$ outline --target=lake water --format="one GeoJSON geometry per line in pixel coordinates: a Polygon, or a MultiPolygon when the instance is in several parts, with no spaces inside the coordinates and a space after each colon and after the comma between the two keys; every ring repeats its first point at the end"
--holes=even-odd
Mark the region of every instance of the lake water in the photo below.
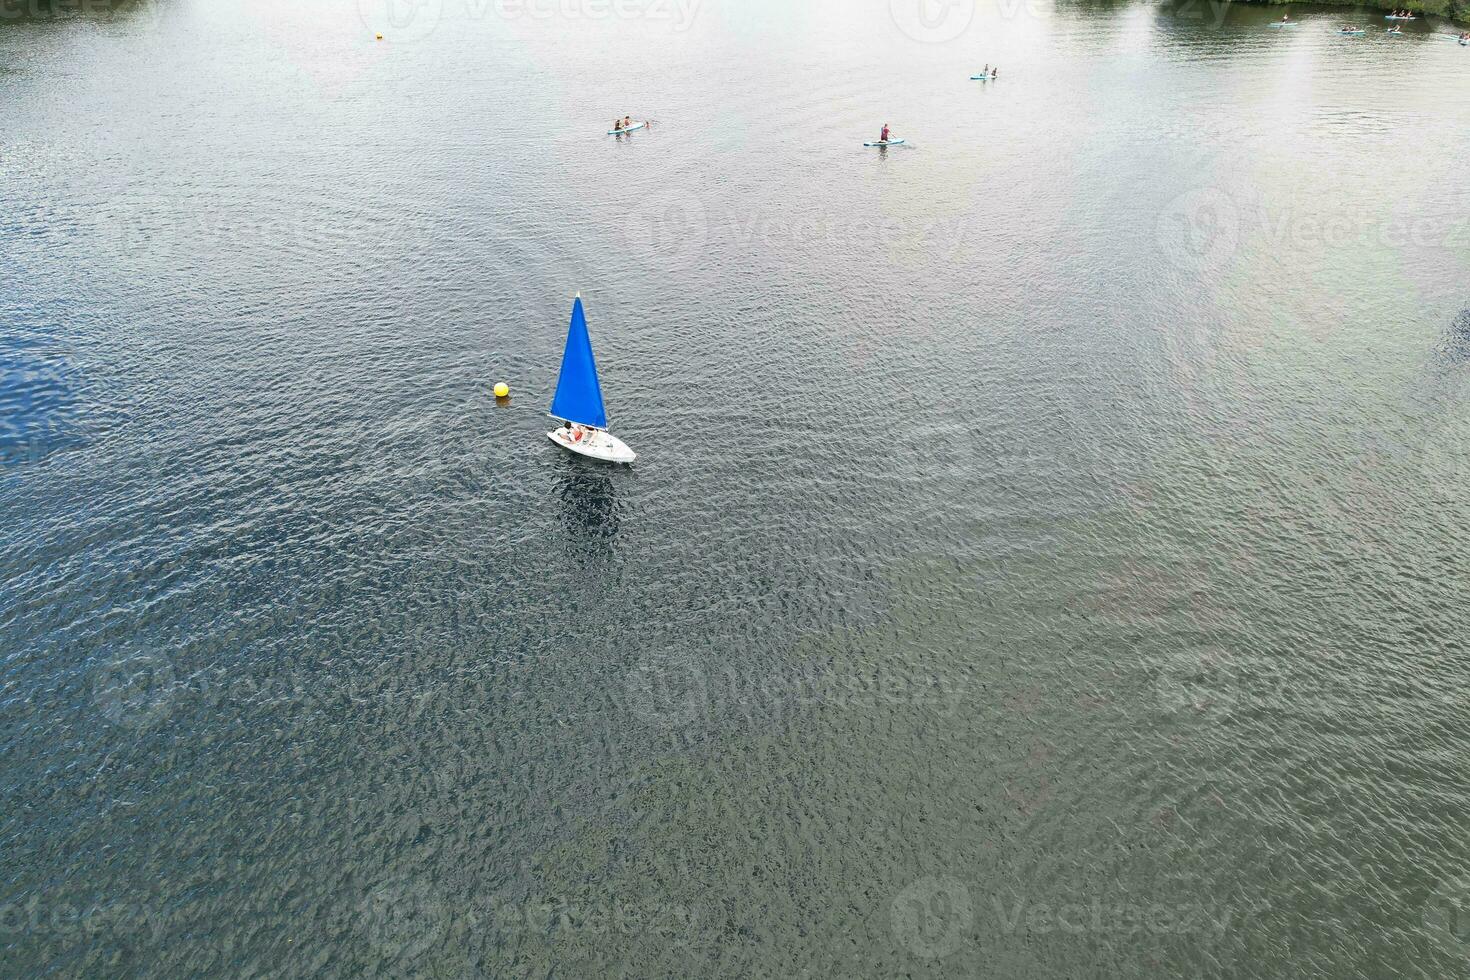
{"type": "Polygon", "coordinates": [[[988,0],[921,11],[901,0],[422,3],[166,0],[52,9],[10,5],[0,23],[0,841],[0,945],[7,975],[702,976],[1451,976],[1470,962],[1470,496],[1470,54],[1421,21],[1388,38],[1380,11],[1293,7],[1297,28],[1268,29],[1280,9],[988,0]],[[574,291],[583,294],[614,430],[641,454],[631,471],[598,467],[551,446],[546,416],[574,291]],[[631,138],[601,135],[623,114],[657,121],[631,138]],[[907,147],[864,151],[886,121],[907,147]]]}

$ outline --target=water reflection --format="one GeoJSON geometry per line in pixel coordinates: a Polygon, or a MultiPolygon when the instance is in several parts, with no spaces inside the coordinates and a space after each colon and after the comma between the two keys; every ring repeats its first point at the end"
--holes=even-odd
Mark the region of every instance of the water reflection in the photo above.
{"type": "Polygon", "coordinates": [[[1452,364],[1462,364],[1470,362],[1470,308],[1466,308],[1453,318],[1440,344],[1439,353],[1442,359],[1452,364]]]}
{"type": "Polygon", "coordinates": [[[591,558],[606,558],[613,554],[620,526],[621,504],[612,473],[602,464],[567,457],[557,479],[555,489],[567,533],[566,538],[576,552],[591,558]]]}
{"type": "Polygon", "coordinates": [[[154,0],[93,0],[89,3],[82,0],[0,0],[0,28],[9,23],[40,23],[83,19],[96,21],[101,20],[156,19],[159,12],[154,0]]]}
{"type": "Polygon", "coordinates": [[[82,441],[77,420],[76,373],[66,352],[33,343],[0,340],[0,468],[13,464],[38,461],[56,450],[82,441]]]}

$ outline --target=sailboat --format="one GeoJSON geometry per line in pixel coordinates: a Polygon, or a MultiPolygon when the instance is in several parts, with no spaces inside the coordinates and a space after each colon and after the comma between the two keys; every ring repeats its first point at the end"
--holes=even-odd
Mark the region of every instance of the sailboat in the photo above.
{"type": "Polygon", "coordinates": [[[632,464],[637,455],[624,443],[610,433],[581,297],[576,294],[557,386],[549,412],[549,416],[565,424],[549,432],[547,438],[573,453],[608,462],[632,464]]]}

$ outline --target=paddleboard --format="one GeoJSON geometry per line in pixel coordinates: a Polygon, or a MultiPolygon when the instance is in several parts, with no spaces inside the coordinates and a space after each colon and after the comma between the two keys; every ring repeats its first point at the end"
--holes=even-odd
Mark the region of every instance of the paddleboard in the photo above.
{"type": "Polygon", "coordinates": [[[865,147],[879,147],[904,144],[907,140],[903,139],[891,139],[885,142],[881,141],[871,141],[863,143],[865,147]]]}
{"type": "Polygon", "coordinates": [[[1338,32],[1342,35],[1349,36],[1362,35],[1366,34],[1366,30],[1341,30],[1338,32]]]}
{"type": "Polygon", "coordinates": [[[1416,16],[1407,16],[1385,15],[1384,19],[1389,20],[1397,20],[1410,21],[1418,19],[1416,16]]]}
{"type": "Polygon", "coordinates": [[[980,75],[974,75],[970,76],[970,80],[989,80],[993,76],[982,74],[980,75]]]}
{"type": "Polygon", "coordinates": [[[647,122],[638,122],[626,128],[617,130],[612,130],[608,131],[607,135],[616,135],[636,131],[646,127],[647,122]]]}
{"type": "Polygon", "coordinates": [[[1293,27],[1298,26],[1298,22],[1273,22],[1267,27],[1276,28],[1293,27]]]}

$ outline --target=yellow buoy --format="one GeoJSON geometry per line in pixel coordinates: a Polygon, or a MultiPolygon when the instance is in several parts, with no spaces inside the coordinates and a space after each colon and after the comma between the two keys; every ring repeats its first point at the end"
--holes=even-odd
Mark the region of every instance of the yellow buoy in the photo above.
{"type": "Polygon", "coordinates": [[[376,40],[380,40],[379,41],[383,40],[383,34],[377,32],[376,36],[376,40]]]}
{"type": "Polygon", "coordinates": [[[509,388],[507,384],[503,382],[495,384],[494,391],[497,398],[506,398],[509,394],[509,388]]]}

